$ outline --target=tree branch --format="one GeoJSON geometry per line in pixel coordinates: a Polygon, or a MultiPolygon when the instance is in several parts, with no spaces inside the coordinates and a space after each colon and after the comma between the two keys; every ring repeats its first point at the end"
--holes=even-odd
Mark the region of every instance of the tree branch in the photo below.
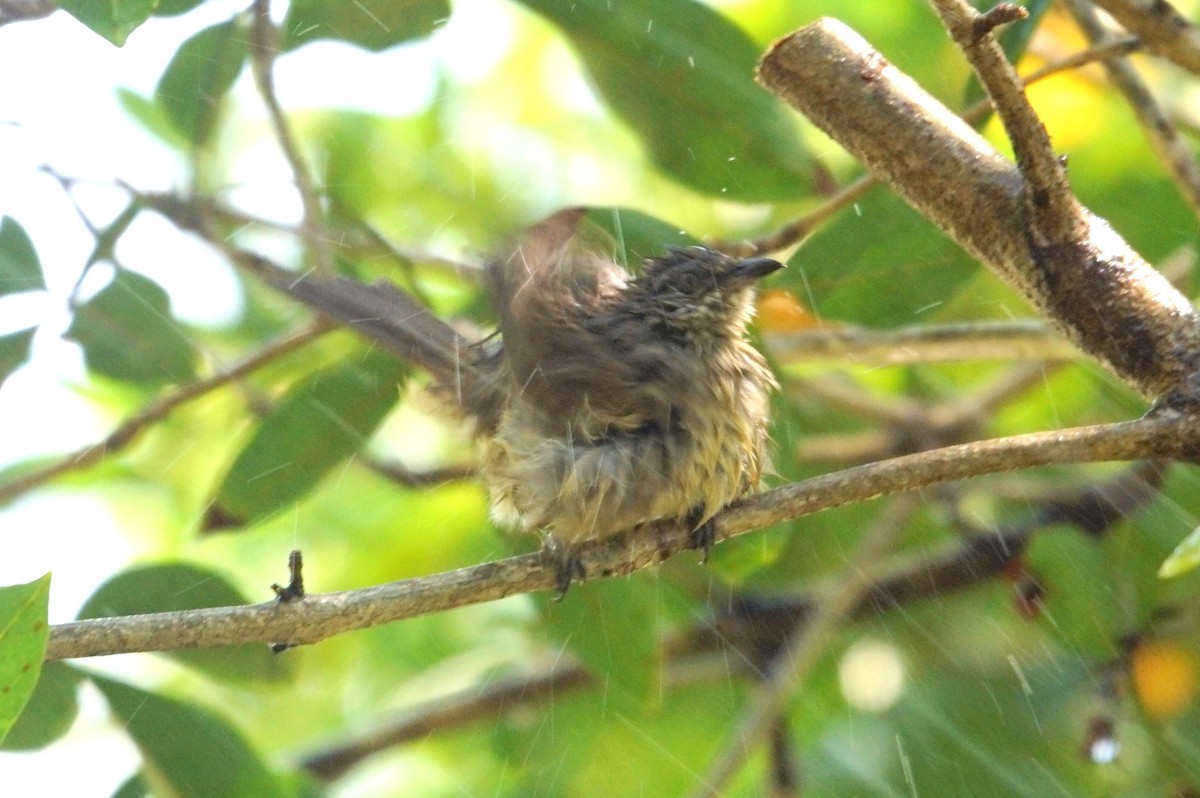
{"type": "MultiPolygon", "coordinates": [[[[1200,319],[1187,300],[1096,216],[1061,196],[1066,186],[1058,181],[1038,142],[1020,138],[1013,143],[1033,177],[1029,180],[962,120],[952,114],[843,24],[826,18],[777,41],[760,64],[759,79],[833,137],[959,243],[1010,282],[1082,348],[1144,394],[1169,402],[1189,402],[1196,393],[1195,379],[1200,370],[1200,319]],[[1062,219],[1074,210],[1074,220],[1062,219]]],[[[1040,138],[1006,116],[1010,134],[1040,138]]],[[[993,92],[1001,107],[1020,88],[993,92]]],[[[973,26],[955,23],[953,27],[969,40],[973,26]]],[[[1001,80],[981,74],[991,92],[1001,80]]],[[[985,55],[992,49],[977,42],[968,47],[985,55]]]]}
{"type": "Polygon", "coordinates": [[[1200,29],[1164,0],[1094,0],[1096,4],[1105,10],[1121,23],[1127,30],[1139,37],[1150,52],[1170,60],[1200,76],[1200,29]]]}
{"type": "Polygon", "coordinates": [[[1003,322],[969,322],[938,325],[915,325],[887,330],[877,330],[860,327],[837,327],[800,332],[768,332],[763,335],[764,345],[774,358],[785,363],[830,360],[859,365],[902,365],[976,359],[1060,360],[1075,358],[1077,350],[1048,325],[1040,320],[1029,319],[1003,322]]]}
{"type": "MultiPolygon", "coordinates": [[[[939,551],[895,567],[872,583],[852,612],[853,619],[868,618],[923,599],[942,598],[982,583],[1002,573],[1010,561],[1021,556],[1031,536],[1042,526],[1072,522],[1094,535],[1146,505],[1157,493],[1163,473],[1157,464],[1145,461],[1109,481],[1045,499],[1025,517],[995,529],[973,532],[948,551],[939,551]]],[[[579,662],[555,660],[552,666],[529,673],[505,677],[415,706],[372,730],[305,756],[301,766],[323,780],[334,780],[374,753],[497,715],[511,709],[538,704],[548,698],[593,687],[598,682],[579,662]]],[[[818,597],[809,590],[769,597],[736,595],[728,607],[665,643],[666,679],[670,685],[728,679],[732,673],[761,674],[761,665],[775,658],[782,643],[809,620],[818,597]],[[709,661],[716,669],[703,667],[709,661]]]]}
{"type": "MultiPolygon", "coordinates": [[[[1186,142],[1182,139],[1176,126],[1160,107],[1147,87],[1127,59],[1119,58],[1105,61],[1103,65],[1111,82],[1127,100],[1155,153],[1167,168],[1167,172],[1194,213],[1200,216],[1200,167],[1186,142]]],[[[1067,6],[1078,24],[1091,41],[1100,45],[1111,39],[1111,35],[1102,24],[1091,2],[1080,0],[1069,0],[1067,6]]]]}
{"type": "MultiPolygon", "coordinates": [[[[307,595],[300,601],[83,620],[52,627],[46,658],[51,660],[143,651],[173,650],[254,642],[300,644],[316,642],[338,633],[555,587],[558,566],[538,552],[448,572],[344,592],[307,595]]],[[[1161,412],[1140,420],[975,442],[858,466],[778,488],[737,502],[714,519],[715,540],[722,540],[829,508],[969,477],[1043,465],[1152,458],[1194,460],[1200,457],[1200,429],[1188,418],[1172,412],[1161,412]]],[[[682,525],[662,524],[583,544],[577,552],[589,578],[619,576],[655,564],[693,546],[691,530],[682,525]]]]}

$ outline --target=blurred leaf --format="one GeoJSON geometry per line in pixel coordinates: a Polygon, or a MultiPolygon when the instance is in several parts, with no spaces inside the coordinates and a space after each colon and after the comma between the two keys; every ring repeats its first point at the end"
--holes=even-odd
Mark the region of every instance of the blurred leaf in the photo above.
{"type": "Polygon", "coordinates": [[[606,698],[625,712],[643,713],[652,696],[651,687],[658,683],[662,666],[659,647],[658,623],[659,609],[655,574],[639,574],[626,579],[607,579],[573,585],[562,601],[557,602],[547,595],[539,596],[541,611],[547,630],[555,641],[574,654],[605,687],[606,698]]]}
{"type": "MultiPolygon", "coordinates": [[[[93,593],[79,613],[80,619],[188,610],[202,608],[247,605],[253,603],[217,572],[189,564],[169,563],[134,567],[114,575],[93,593]]],[[[167,656],[222,680],[257,681],[279,680],[288,673],[282,659],[272,653],[266,644],[249,643],[218,648],[163,652],[167,656]]]]}
{"type": "Polygon", "coordinates": [[[81,672],[62,662],[49,662],[44,665],[29,701],[0,747],[6,750],[30,750],[39,749],[58,739],[69,730],[78,713],[78,685],[85,677],[81,672]]]}
{"type": "Polygon", "coordinates": [[[182,14],[195,8],[201,4],[205,0],[158,0],[154,12],[154,16],[174,16],[182,14]]]}
{"type": "Polygon", "coordinates": [[[281,28],[283,51],[292,50],[306,43],[322,39],[342,40],[376,52],[410,40],[426,37],[449,18],[451,8],[448,0],[357,0],[351,4],[339,0],[293,0],[281,28]]]}
{"type": "Polygon", "coordinates": [[[1163,579],[1170,579],[1184,574],[1194,570],[1200,565],[1200,528],[1196,528],[1175,548],[1162,564],[1158,571],[1158,576],[1163,579]]]}
{"type": "Polygon", "coordinates": [[[158,0],[60,0],[58,5],[96,33],[118,46],[122,46],[130,33],[147,20],[154,10],[158,0]]]}
{"type": "Polygon", "coordinates": [[[1114,566],[1097,540],[1069,527],[1052,527],[1041,531],[1033,538],[1027,551],[1026,560],[1041,593],[1039,618],[1045,621],[1047,632],[1059,639],[1067,650],[1098,658],[1112,655],[1118,648],[1118,640],[1126,631],[1126,618],[1118,593],[1110,587],[1114,584],[1114,566]]]}
{"type": "Polygon", "coordinates": [[[667,247],[678,247],[699,244],[698,240],[680,228],[660,219],[632,209],[611,207],[594,207],[589,209],[586,218],[609,235],[615,246],[615,259],[623,265],[636,270],[644,259],[663,254],[667,247]]]}
{"type": "Polygon", "coordinates": [[[301,499],[334,466],[361,450],[377,426],[399,399],[399,388],[407,368],[392,355],[373,349],[365,355],[355,355],[340,366],[324,369],[290,390],[262,422],[226,474],[204,519],[205,531],[247,525],[268,516],[301,499]]]}
{"type": "Polygon", "coordinates": [[[112,794],[111,798],[153,798],[153,794],[141,772],[133,775],[128,779],[112,794]]]}
{"type": "Polygon", "coordinates": [[[816,315],[859,324],[888,327],[921,322],[920,314],[947,301],[977,273],[979,264],[892,192],[875,191],[810,238],[788,262],[788,268],[773,277],[777,285],[786,285],[797,297],[814,302],[816,315]]]}
{"type": "Polygon", "coordinates": [[[807,156],[801,147],[792,116],[785,106],[753,81],[760,49],[743,31],[711,7],[691,0],[624,0],[616,5],[609,0],[520,0],[559,26],[578,52],[604,100],[643,140],[656,164],[669,175],[702,192],[740,201],[776,201],[801,197],[811,186],[807,156]]]}
{"type": "Polygon", "coordinates": [[[261,758],[227,722],[204,708],[142,690],[95,675],[93,681],[103,694],[115,716],[140,749],[156,793],[187,798],[283,798],[296,795],[284,779],[271,772],[261,758]]]}
{"type": "Polygon", "coordinates": [[[245,34],[235,22],[231,21],[204,29],[184,42],[176,52],[156,86],[155,97],[176,129],[195,147],[202,147],[210,140],[215,130],[224,96],[234,83],[247,56],[247,45],[245,34]]]}
{"type": "Polygon", "coordinates": [[[10,217],[5,216],[0,221],[0,296],[13,293],[45,289],[45,284],[39,259],[29,237],[21,225],[10,217]]]}
{"type": "Polygon", "coordinates": [[[41,669],[49,632],[47,620],[47,609],[50,578],[48,574],[28,584],[0,587],[0,742],[13,727],[35,688],[41,669]]]}
{"type": "Polygon", "coordinates": [[[146,784],[146,781],[140,773],[134,773],[112,794],[112,798],[154,798],[154,793],[150,792],[150,785],[146,784]]]}
{"type": "Polygon", "coordinates": [[[131,271],[119,269],[110,284],[85,303],[74,308],[74,318],[64,337],[81,344],[89,370],[125,381],[150,385],[185,381],[194,376],[196,353],[191,342],[171,315],[167,292],[151,279],[131,271]]]}
{"type": "Polygon", "coordinates": [[[0,335],[0,385],[18,368],[28,360],[32,341],[36,328],[27,329],[6,335],[0,335]]]}
{"type": "Polygon", "coordinates": [[[152,99],[137,93],[126,87],[117,87],[116,94],[118,101],[124,110],[145,129],[172,147],[186,148],[188,139],[173,126],[164,107],[152,99]]]}

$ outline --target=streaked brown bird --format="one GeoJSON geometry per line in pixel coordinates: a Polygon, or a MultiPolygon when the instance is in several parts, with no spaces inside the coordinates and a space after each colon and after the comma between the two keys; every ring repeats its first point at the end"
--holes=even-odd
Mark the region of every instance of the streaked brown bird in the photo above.
{"type": "Polygon", "coordinates": [[[636,277],[611,260],[573,244],[583,209],[562,210],[526,231],[510,254],[487,264],[488,285],[500,326],[500,338],[471,344],[409,297],[393,288],[324,280],[309,285],[320,298],[304,297],[306,279],[291,285],[288,292],[354,326],[435,375],[434,391],[474,420],[484,448],[483,473],[490,491],[492,516],[500,524],[543,535],[558,567],[560,595],[582,571],[571,551],[579,543],[659,521],[682,522],[693,528],[695,545],[707,551],[712,542],[711,518],[732,501],[758,486],[766,461],[768,394],[777,385],[764,360],[746,338],[756,282],[782,266],[769,258],[736,259],[703,247],[676,248],[648,261],[636,277]],[[336,283],[337,291],[321,290],[321,283],[336,283]]]}

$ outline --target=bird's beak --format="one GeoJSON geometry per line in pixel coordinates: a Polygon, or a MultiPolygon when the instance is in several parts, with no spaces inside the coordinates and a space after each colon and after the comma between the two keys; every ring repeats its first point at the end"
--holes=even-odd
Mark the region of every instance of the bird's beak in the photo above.
{"type": "Polygon", "coordinates": [[[764,257],[757,257],[740,260],[731,273],[747,280],[759,279],[774,272],[783,267],[782,263],[773,259],[764,257]]]}

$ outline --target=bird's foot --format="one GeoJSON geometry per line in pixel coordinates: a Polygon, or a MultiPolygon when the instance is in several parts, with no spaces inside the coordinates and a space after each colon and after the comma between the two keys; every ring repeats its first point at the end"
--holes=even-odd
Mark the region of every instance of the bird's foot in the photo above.
{"type": "Polygon", "coordinates": [[[691,533],[690,538],[691,547],[702,551],[701,564],[707,564],[711,550],[716,540],[716,527],[712,519],[708,519],[694,528],[691,533]]]}
{"type": "Polygon", "coordinates": [[[586,578],[586,571],[581,560],[575,551],[573,547],[552,535],[544,535],[541,551],[543,558],[555,569],[555,601],[560,602],[566,594],[572,582],[577,579],[581,581],[586,578]]]}

